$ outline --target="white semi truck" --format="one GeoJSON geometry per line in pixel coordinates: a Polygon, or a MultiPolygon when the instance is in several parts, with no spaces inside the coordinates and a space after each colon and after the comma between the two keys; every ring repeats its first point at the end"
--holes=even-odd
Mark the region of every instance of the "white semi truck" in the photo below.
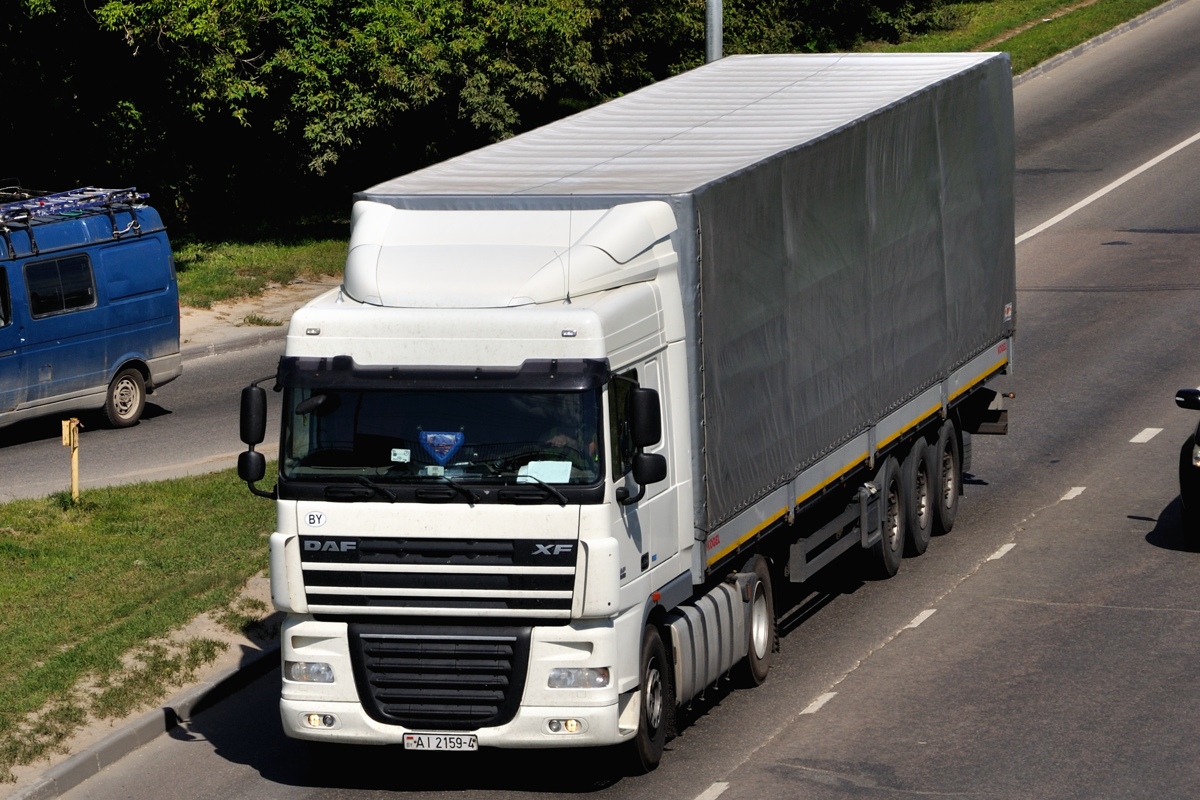
{"type": "Polygon", "coordinates": [[[803,581],[850,549],[883,578],[954,523],[972,433],[1003,433],[1008,419],[986,381],[1011,368],[1015,292],[1011,73],[1005,54],[731,56],[520,136],[372,187],[356,196],[343,285],[293,315],[278,372],[243,392],[241,478],[277,503],[277,530],[269,540],[273,603],[283,611],[281,720],[290,737],[435,750],[621,745],[640,771],[657,765],[677,707],[733,671],[752,684],[765,680],[777,643],[772,585],[803,581]],[[268,379],[283,396],[277,485],[264,492],[265,393],[268,379]]]}

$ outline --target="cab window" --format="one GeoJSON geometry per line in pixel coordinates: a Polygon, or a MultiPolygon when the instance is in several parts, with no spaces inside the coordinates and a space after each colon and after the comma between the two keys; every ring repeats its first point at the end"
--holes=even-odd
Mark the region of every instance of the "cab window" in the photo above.
{"type": "Polygon", "coordinates": [[[615,482],[632,470],[633,457],[637,454],[632,442],[628,403],[631,390],[637,386],[637,370],[630,370],[614,378],[609,384],[610,390],[610,461],[612,465],[612,477],[615,482]]]}

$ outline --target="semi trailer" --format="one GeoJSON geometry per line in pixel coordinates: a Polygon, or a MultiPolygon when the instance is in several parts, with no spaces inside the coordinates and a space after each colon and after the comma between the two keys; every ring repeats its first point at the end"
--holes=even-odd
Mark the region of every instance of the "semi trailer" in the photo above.
{"type": "Polygon", "coordinates": [[[1008,56],[1001,54],[763,55],[728,57],[530,132],[368,188],[355,196],[343,283],[292,316],[278,370],[242,392],[240,478],[277,504],[276,530],[269,539],[273,604],[283,612],[281,720],[289,737],[431,750],[620,746],[636,771],[655,768],[679,706],[731,673],[752,685],[766,679],[777,644],[774,586],[805,582],[832,562],[856,558],[877,577],[888,577],[955,521],[973,434],[1006,432],[1007,412],[988,380],[1011,370],[1015,327],[1012,83],[1008,56]],[[277,483],[263,490],[266,389],[283,394],[277,483]]]}

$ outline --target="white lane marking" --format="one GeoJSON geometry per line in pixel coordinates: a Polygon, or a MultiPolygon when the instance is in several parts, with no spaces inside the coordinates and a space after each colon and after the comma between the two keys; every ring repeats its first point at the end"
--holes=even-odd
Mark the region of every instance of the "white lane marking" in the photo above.
{"type": "Polygon", "coordinates": [[[1015,543],[1009,543],[1002,546],[994,553],[986,559],[988,561],[1000,559],[1015,547],[1015,543]]]}
{"type": "Polygon", "coordinates": [[[1147,428],[1129,440],[1132,443],[1144,443],[1148,442],[1158,434],[1162,432],[1163,429],[1159,428],[1147,428]]]}
{"type": "Polygon", "coordinates": [[[728,782],[714,782],[709,788],[695,798],[695,800],[716,800],[729,786],[728,782]]]}
{"type": "Polygon", "coordinates": [[[1019,244],[1053,226],[1116,189],[1125,183],[1187,147],[1200,140],[1200,132],[1180,143],[1121,177],[1052,218],[1016,238],[1015,243],[1019,244]]]}
{"type": "Polygon", "coordinates": [[[1060,500],[1071,500],[1081,495],[1084,491],[1086,487],[1072,487],[1060,500]]]}
{"type": "Polygon", "coordinates": [[[908,629],[916,628],[935,613],[936,609],[927,609],[919,614],[909,623],[904,627],[908,629]]]}
{"type": "Polygon", "coordinates": [[[800,712],[802,714],[813,714],[820,710],[823,706],[836,696],[837,692],[827,692],[816,699],[800,712]]]}

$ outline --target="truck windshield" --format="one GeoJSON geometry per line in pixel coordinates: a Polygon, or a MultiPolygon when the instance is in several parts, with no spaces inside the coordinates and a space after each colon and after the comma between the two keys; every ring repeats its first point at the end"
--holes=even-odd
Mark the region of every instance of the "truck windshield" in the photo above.
{"type": "Polygon", "coordinates": [[[286,480],[357,480],[360,475],[380,484],[411,484],[449,481],[466,483],[592,485],[602,481],[604,444],[600,441],[600,388],[556,392],[522,391],[475,391],[323,388],[316,386],[286,387],[284,397],[284,426],[281,474],[286,480]]]}

